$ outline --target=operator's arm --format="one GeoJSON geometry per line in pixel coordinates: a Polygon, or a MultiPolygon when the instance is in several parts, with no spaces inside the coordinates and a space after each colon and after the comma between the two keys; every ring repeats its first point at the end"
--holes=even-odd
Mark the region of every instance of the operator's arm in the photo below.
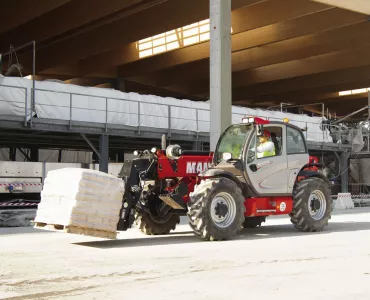
{"type": "Polygon", "coordinates": [[[266,142],[262,144],[257,147],[257,152],[261,153],[266,151],[271,152],[275,150],[274,143],[269,141],[267,142],[266,142]]]}

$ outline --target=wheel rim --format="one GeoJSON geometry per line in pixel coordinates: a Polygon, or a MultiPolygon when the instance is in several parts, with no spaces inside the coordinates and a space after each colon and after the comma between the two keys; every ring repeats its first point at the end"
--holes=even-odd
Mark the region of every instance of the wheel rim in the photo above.
{"type": "Polygon", "coordinates": [[[231,225],[235,218],[236,214],[236,205],[234,200],[232,196],[225,192],[223,192],[216,195],[213,199],[211,205],[211,217],[213,221],[217,226],[221,228],[225,228],[231,225]]]}
{"type": "Polygon", "coordinates": [[[316,190],[311,193],[308,203],[308,207],[311,217],[315,220],[321,220],[325,214],[326,210],[326,201],[325,196],[320,190],[316,190]]]}

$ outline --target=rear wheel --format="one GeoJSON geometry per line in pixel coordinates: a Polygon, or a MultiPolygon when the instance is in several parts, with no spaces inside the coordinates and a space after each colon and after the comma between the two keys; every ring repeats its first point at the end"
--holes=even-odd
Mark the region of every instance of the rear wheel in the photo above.
{"type": "Polygon", "coordinates": [[[266,217],[246,217],[243,223],[243,227],[246,228],[254,228],[259,227],[263,224],[262,223],[266,221],[266,217]]]}
{"type": "Polygon", "coordinates": [[[190,196],[190,200],[188,203],[188,210],[189,224],[196,234],[205,240],[224,240],[233,238],[241,231],[245,212],[244,199],[242,192],[235,182],[226,178],[216,178],[202,181],[199,185],[195,187],[194,191],[190,196]]]}
{"type": "Polygon", "coordinates": [[[291,221],[298,230],[309,232],[321,231],[324,227],[328,225],[328,222],[331,217],[332,207],[331,191],[328,185],[323,179],[317,178],[307,178],[298,183],[295,188],[293,195],[294,204],[292,213],[290,215],[291,221]]]}

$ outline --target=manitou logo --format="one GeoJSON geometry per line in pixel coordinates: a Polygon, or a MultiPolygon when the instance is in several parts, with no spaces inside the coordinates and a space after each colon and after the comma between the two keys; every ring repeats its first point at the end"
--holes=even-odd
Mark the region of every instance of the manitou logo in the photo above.
{"type": "Polygon", "coordinates": [[[200,173],[209,169],[210,163],[206,162],[187,162],[186,171],[187,174],[191,174],[200,173]]]}

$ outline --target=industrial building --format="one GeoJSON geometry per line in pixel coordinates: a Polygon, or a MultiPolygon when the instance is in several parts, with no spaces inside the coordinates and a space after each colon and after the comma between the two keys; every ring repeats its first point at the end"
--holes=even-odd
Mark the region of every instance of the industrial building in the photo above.
{"type": "Polygon", "coordinates": [[[369,299],[369,210],[370,184],[370,0],[11,0],[0,0],[0,299],[7,299],[273,299],[369,299]]]}
{"type": "MultiPolygon", "coordinates": [[[[212,5],[207,0],[169,1],[143,0],[103,2],[99,0],[39,0],[32,4],[23,0],[3,2],[0,46],[2,74],[0,81],[0,145],[2,193],[9,195],[9,185],[31,194],[38,193],[48,170],[61,167],[61,163],[74,163],[81,166],[108,171],[108,161],[111,173],[117,174],[125,158],[130,156],[133,150],[159,146],[162,134],[166,135],[168,142],[181,144],[185,149],[212,150],[222,129],[231,122],[237,122],[247,114],[265,115],[273,119],[277,112],[289,113],[293,123],[305,130],[310,153],[318,157],[333,173],[333,193],[349,191],[349,158],[365,159],[369,149],[367,127],[361,124],[363,141],[354,148],[353,139],[358,131],[358,122],[366,121],[368,114],[368,51],[367,38],[370,33],[368,18],[369,6],[336,0],[328,1],[292,0],[249,0],[211,1],[212,5]],[[360,112],[341,122],[341,118],[359,110],[360,112]]],[[[366,186],[363,172],[356,167],[353,172],[357,174],[353,187],[359,195],[366,194],[366,186]]],[[[353,162],[353,166],[363,165],[353,162]]]]}

